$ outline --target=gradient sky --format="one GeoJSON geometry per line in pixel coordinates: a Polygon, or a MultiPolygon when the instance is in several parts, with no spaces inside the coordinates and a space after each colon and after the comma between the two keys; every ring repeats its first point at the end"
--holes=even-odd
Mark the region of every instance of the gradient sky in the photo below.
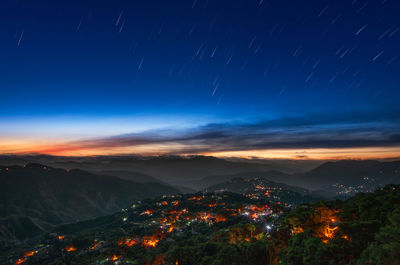
{"type": "Polygon", "coordinates": [[[150,154],[210,154],[222,156],[257,156],[273,158],[363,158],[400,156],[400,8],[398,0],[311,0],[305,1],[271,0],[213,1],[209,0],[179,1],[152,0],[142,1],[95,1],[3,0],[0,9],[0,153],[46,153],[60,155],[84,155],[129,153],[150,154]]]}

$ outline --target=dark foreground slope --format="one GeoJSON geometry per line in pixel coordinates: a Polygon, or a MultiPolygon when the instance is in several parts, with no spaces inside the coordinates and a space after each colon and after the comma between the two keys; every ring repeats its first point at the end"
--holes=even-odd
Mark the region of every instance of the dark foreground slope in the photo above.
{"type": "Polygon", "coordinates": [[[170,193],[177,193],[176,189],[161,184],[151,183],[146,184],[127,181],[114,177],[94,175],[85,171],[57,169],[37,164],[29,164],[24,167],[17,166],[7,167],[0,167],[0,241],[2,245],[34,236],[57,225],[89,219],[118,211],[134,200],[170,193]]]}
{"type": "Polygon", "coordinates": [[[390,185],[373,193],[367,194],[359,194],[346,201],[319,202],[291,208],[269,202],[268,198],[249,198],[240,194],[220,193],[168,196],[136,202],[124,211],[94,220],[59,227],[36,243],[29,244],[22,248],[5,251],[0,256],[0,264],[44,264],[48,265],[65,264],[83,265],[94,264],[132,264],[171,265],[175,264],[192,265],[229,265],[258,265],[281,264],[285,265],[356,264],[400,264],[400,186],[390,185]]]}

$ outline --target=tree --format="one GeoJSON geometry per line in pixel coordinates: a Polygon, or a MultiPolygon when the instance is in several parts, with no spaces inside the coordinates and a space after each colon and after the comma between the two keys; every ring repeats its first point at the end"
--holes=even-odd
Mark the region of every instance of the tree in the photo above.
{"type": "Polygon", "coordinates": [[[382,227],[375,237],[375,241],[372,243],[362,252],[361,257],[356,264],[371,264],[381,265],[400,264],[400,207],[397,207],[392,213],[389,218],[390,224],[382,227]]]}

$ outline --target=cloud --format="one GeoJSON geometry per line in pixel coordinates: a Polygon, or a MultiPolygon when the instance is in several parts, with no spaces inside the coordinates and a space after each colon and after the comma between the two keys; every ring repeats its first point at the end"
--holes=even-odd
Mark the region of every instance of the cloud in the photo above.
{"type": "Polygon", "coordinates": [[[141,147],[149,145],[166,146],[172,146],[168,153],[175,154],[209,153],[214,152],[277,149],[342,148],[369,147],[387,147],[400,146],[400,125],[399,116],[392,113],[354,113],[350,114],[309,115],[298,117],[285,117],[274,120],[263,120],[251,123],[215,123],[184,130],[156,130],[89,140],[76,141],[46,149],[40,152],[74,151],[96,149],[106,149],[130,147],[141,147]]]}

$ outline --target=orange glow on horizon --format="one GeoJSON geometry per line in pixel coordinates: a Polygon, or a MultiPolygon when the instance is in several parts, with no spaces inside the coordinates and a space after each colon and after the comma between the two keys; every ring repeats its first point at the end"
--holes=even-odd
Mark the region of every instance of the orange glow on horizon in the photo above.
{"type": "Polygon", "coordinates": [[[214,152],[186,153],[185,149],[191,147],[186,145],[175,143],[171,143],[157,144],[153,143],[130,146],[106,146],[96,143],[96,139],[92,140],[71,142],[56,141],[48,142],[29,140],[16,140],[0,138],[0,154],[12,154],[16,155],[37,154],[42,154],[58,156],[90,156],[113,155],[122,155],[139,154],[144,156],[167,155],[171,154],[178,155],[203,155],[224,158],[234,157],[248,159],[256,158],[265,159],[281,159],[304,160],[328,160],[351,159],[393,159],[400,158],[400,146],[384,147],[369,147],[347,148],[319,148],[297,149],[275,149],[253,150],[221,151],[214,152]]]}
{"type": "Polygon", "coordinates": [[[329,160],[352,159],[395,159],[400,157],[400,145],[395,147],[370,147],[348,148],[320,148],[298,149],[281,149],[259,150],[228,151],[222,152],[208,153],[204,154],[219,157],[251,157],[269,159],[281,159],[304,160],[329,160]]]}

